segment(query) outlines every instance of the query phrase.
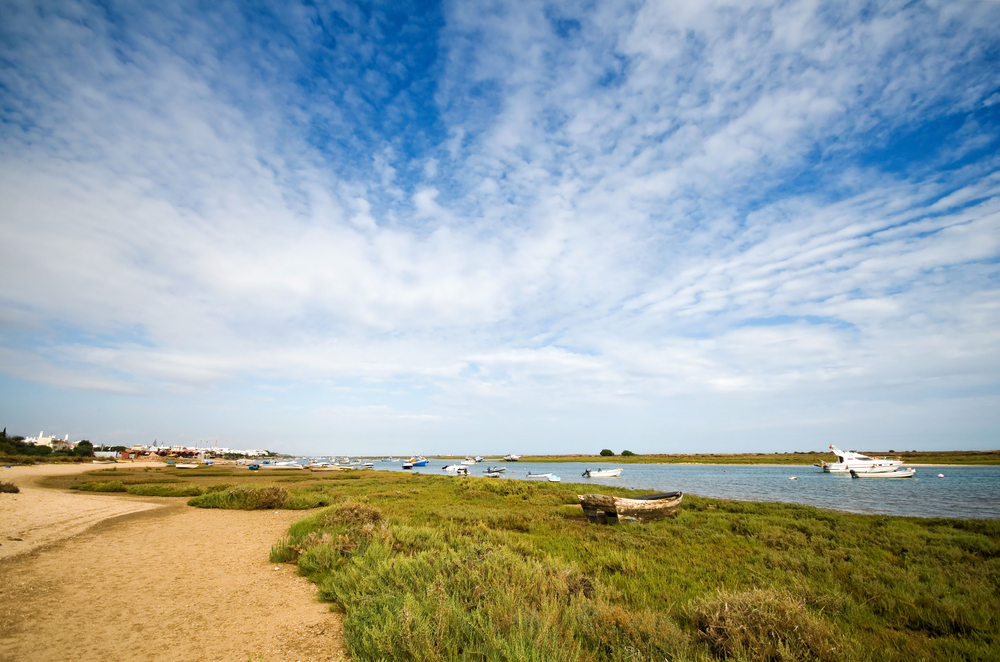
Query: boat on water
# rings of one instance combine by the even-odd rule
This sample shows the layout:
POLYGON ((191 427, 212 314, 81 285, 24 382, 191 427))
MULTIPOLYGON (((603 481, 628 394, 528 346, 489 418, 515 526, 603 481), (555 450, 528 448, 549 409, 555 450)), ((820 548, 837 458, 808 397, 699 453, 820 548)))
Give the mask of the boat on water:
POLYGON ((595 471, 588 468, 583 472, 582 477, 618 477, 622 472, 622 468, 611 469, 607 470, 599 469, 595 471))
POLYGON ((492 471, 487 471, 484 475, 484 477, 491 478, 501 478, 503 477, 501 473, 496 471, 490 472, 492 471))
POLYGON ((412 469, 414 465, 413 464, 413 463, 408 461, 403 463, 402 464, 402 469, 407 470, 412 469))
POLYGON ((831 444, 830 449, 836 455, 838 462, 828 463, 824 461, 814 464, 827 473, 847 473, 853 470, 859 473, 864 472, 869 473, 892 472, 903 465, 903 461, 898 459, 892 459, 876 456, 867 456, 854 451, 843 451, 831 444))
POLYGON ((410 458, 409 462, 411 466, 422 467, 426 466, 427 460, 422 456, 416 456, 410 458))
POLYGON ((881 471, 873 472, 859 471, 852 469, 849 472, 852 478, 907 478, 911 477, 916 473, 916 469, 911 467, 900 467, 892 471, 881 471))
POLYGON ((489 467, 486 469, 486 473, 503 473, 506 471, 506 467, 497 467, 493 466, 495 467, 489 467))
POLYGON ((553 475, 551 472, 541 473, 532 473, 530 470, 526 475, 527 478, 547 478, 553 475))
POLYGON ((374 463, 372 462, 366 462, 361 466, 366 469, 373 469, 374 467, 374 463))
POLYGON ((463 466, 464 465, 471 466, 477 464, 476 460, 470 457, 467 457, 466 459, 462 461, 463 466))
POLYGON ((547 477, 548 482, 561 482, 561 480, 560 476, 552 474, 547 477))
POLYGON ((515 462, 519 461, 521 455, 509 454, 503 457, 503 460, 507 462, 515 462))
POLYGON ((626 521, 648 522, 675 516, 680 511, 683 493, 679 491, 653 494, 629 498, 597 494, 577 495, 585 514, 591 523, 617 523, 626 521))
POLYGON ((461 470, 467 471, 467 466, 463 464, 453 464, 451 465, 447 465, 441 468, 447 472, 455 472, 461 470))

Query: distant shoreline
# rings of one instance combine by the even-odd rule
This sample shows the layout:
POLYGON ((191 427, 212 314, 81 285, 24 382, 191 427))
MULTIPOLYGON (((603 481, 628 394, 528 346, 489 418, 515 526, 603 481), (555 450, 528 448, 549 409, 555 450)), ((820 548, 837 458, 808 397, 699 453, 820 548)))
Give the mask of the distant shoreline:
MULTIPOLYGON (((614 455, 610 456, 575 454, 553 455, 521 455, 520 462, 555 463, 581 463, 617 465, 634 464, 681 465, 753 465, 764 466, 811 465, 824 461, 828 463, 837 462, 833 453, 813 451, 775 454, 753 453, 711 454, 680 454, 614 455)), ((1000 450, 981 451, 921 451, 917 452, 861 451, 868 455, 898 458, 913 466, 967 466, 1000 465, 1000 450)), ((504 462, 501 456, 485 456, 484 463, 504 462)), ((461 459, 462 456, 436 455, 432 457, 444 460, 461 459)))

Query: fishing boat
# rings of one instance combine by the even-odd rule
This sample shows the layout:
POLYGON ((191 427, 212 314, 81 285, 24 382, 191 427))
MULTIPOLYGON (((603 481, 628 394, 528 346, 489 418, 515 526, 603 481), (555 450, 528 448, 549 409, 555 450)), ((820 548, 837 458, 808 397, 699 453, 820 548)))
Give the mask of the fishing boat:
POLYGON ((605 470, 599 468, 599 469, 595 471, 588 468, 582 475, 584 477, 618 477, 622 472, 621 468, 605 470))
POLYGON ((577 495, 588 521, 595 523, 616 523, 627 521, 648 522, 675 516, 680 510, 683 492, 660 493, 628 498, 597 494, 577 495))
POLYGON ((838 462, 828 463, 824 461, 814 464, 826 473, 847 473, 851 471, 872 473, 885 472, 892 472, 903 465, 903 461, 898 459, 892 459, 876 456, 870 457, 854 451, 843 451, 831 444, 830 449, 836 455, 838 462))
POLYGON ((408 462, 413 466, 418 467, 423 467, 427 465, 427 460, 422 456, 417 456, 409 458, 411 459, 408 462))
POLYGON ((503 460, 509 462, 515 462, 519 461, 521 455, 509 454, 503 457, 503 460))
POLYGON ((909 467, 900 467, 893 471, 881 471, 873 472, 859 471, 852 469, 849 472, 852 478, 907 478, 911 477, 916 473, 916 469, 909 467))

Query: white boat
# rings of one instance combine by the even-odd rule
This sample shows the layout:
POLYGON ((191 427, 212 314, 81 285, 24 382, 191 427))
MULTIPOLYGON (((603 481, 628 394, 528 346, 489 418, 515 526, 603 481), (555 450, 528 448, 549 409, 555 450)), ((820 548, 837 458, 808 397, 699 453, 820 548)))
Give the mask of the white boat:
POLYGON ((622 472, 621 468, 607 470, 599 469, 595 471, 588 468, 582 475, 585 477, 618 477, 622 472))
POLYGON ((447 472, 455 472, 461 470, 467 470, 467 466, 463 464, 455 464, 451 465, 443 466, 443 470, 447 472))
POLYGON ((843 451, 831 445, 830 448, 839 460, 834 463, 821 462, 814 465, 821 468, 826 473, 847 473, 851 471, 870 473, 892 472, 903 465, 903 461, 898 459, 890 459, 876 456, 871 457, 852 451, 843 451))
POLYGON ((561 482, 561 478, 557 475, 549 475, 547 479, 550 482, 561 482))
POLYGON ((476 464, 477 462, 476 460, 470 457, 467 457, 466 459, 462 461, 463 466, 464 465, 471 466, 476 464))
POLYGON ((521 455, 509 454, 505 456, 504 456, 503 460, 509 462, 515 462, 519 461, 521 455))
POLYGON ((484 477, 491 478, 501 478, 503 477, 501 473, 496 471, 492 471, 492 472, 489 471, 484 474, 484 477))
POLYGON ((526 476, 529 478, 548 478, 554 474, 548 473, 532 473, 529 471, 526 476))
POLYGON ((196 468, 200 465, 193 463, 177 463, 174 468, 181 469, 191 469, 196 468))
POLYGON ((849 472, 852 478, 907 478, 911 477, 916 473, 916 469, 909 467, 900 467, 893 471, 884 471, 870 472, 851 470, 849 472))

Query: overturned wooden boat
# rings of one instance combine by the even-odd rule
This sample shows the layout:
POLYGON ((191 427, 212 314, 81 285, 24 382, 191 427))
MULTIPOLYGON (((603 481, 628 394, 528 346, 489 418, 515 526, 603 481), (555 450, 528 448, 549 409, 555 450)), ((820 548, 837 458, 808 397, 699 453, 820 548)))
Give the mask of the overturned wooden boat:
POLYGON ((675 516, 680 511, 683 493, 679 491, 653 494, 629 498, 597 494, 577 495, 588 521, 596 523, 607 523, 611 524, 626 521, 648 522, 675 516))

